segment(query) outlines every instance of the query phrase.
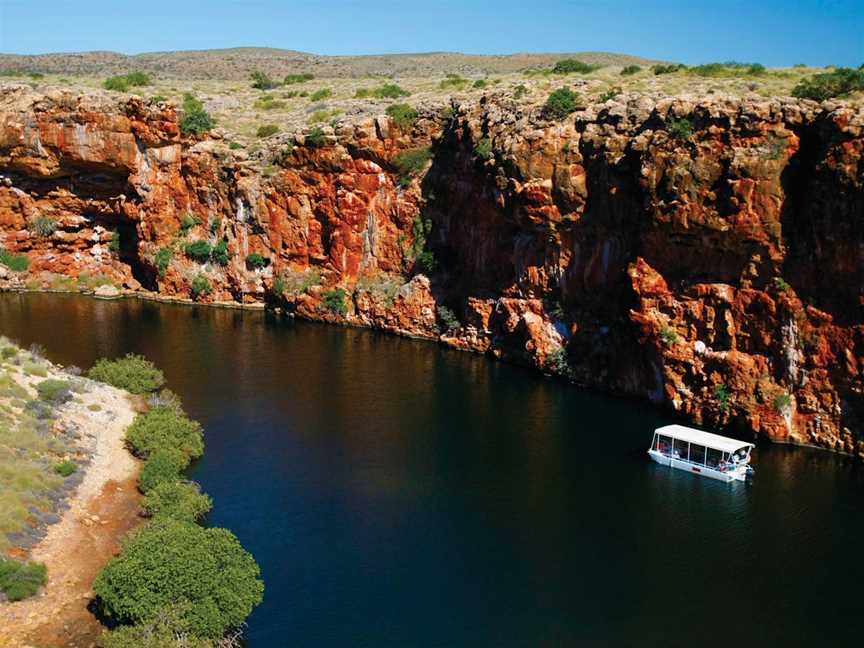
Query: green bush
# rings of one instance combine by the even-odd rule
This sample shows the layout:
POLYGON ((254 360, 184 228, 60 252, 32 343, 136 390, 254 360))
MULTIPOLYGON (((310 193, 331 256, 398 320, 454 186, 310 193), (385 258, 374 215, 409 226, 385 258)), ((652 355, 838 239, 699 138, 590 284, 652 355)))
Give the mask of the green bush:
POLYGON ((0 351, 0 357, 3 360, 8 360, 17 357, 18 352, 16 348, 11 346, 5 346, 0 351))
POLYGON ((433 252, 429 250, 424 250, 417 254, 414 260, 414 267, 417 272, 428 275, 435 271, 437 267, 437 260, 435 257, 433 252))
POLYGON ((181 230, 185 233, 192 228, 200 224, 201 223, 200 219, 191 212, 187 212, 181 219, 180 226, 181 230))
POLYGON ((183 521, 194 522, 199 520, 212 509, 212 501, 210 497, 201 493, 199 485, 193 482, 181 480, 164 481, 149 490, 143 501, 144 511, 151 517, 164 516, 183 521))
POLYGON ((161 247, 154 256, 154 261, 159 277, 162 278, 166 277, 167 270, 173 257, 173 253, 169 247, 161 247))
POLYGON ((121 235, 119 231, 114 231, 108 246, 110 252, 116 254, 120 253, 122 240, 121 235))
POLYGON ((67 460, 54 465, 54 471, 58 474, 65 478, 69 476, 77 471, 77 465, 72 461, 67 460))
POLYGON ((318 148, 324 145, 326 141, 326 137, 323 131, 320 127, 314 127, 305 137, 305 145, 311 148, 318 148))
POLYGON ((285 85, 297 84, 314 79, 314 75, 310 73, 303 73, 301 74, 290 74, 285 77, 283 81, 285 85))
POLYGON ((40 237, 45 238, 50 237, 57 229, 58 225, 57 220, 50 217, 42 216, 37 216, 29 221, 29 230, 40 237))
POLYGON ((420 172, 431 158, 432 154, 430 146, 421 148, 412 149, 401 152, 395 156, 392 161, 394 165, 400 174, 400 183, 405 186, 410 183, 411 176, 420 172))
POLYGON ((230 256, 228 250, 228 245, 226 239, 220 239, 212 249, 211 256, 216 263, 222 266, 227 266, 230 260, 230 256))
POLYGON ((90 379, 109 384, 134 394, 142 394, 156 391, 165 385, 164 374, 148 360, 142 356, 130 353, 124 357, 111 360, 104 358, 97 361, 87 374, 90 379))
POLYGON ((269 76, 264 73, 259 71, 255 71, 250 75, 253 82, 251 87, 256 89, 267 90, 275 88, 281 85, 276 81, 272 80, 269 76))
POLYGON ((553 68, 553 72, 559 74, 568 74, 573 73, 588 74, 600 68, 600 66, 586 63, 575 59, 565 59, 557 62, 553 68))
POLYGON ((323 297, 324 307, 329 311, 344 317, 347 313, 347 307, 345 303, 346 292, 341 288, 334 288, 334 289, 324 292, 323 297))
POLYGON ((660 337, 662 342, 668 346, 676 345, 679 341, 679 337, 676 331, 669 327, 664 325, 660 331, 660 337))
POLYGON ((679 119, 673 118, 668 121, 667 130, 672 137, 681 141, 686 141, 693 135, 693 125, 691 120, 687 118, 681 118, 679 119))
POLYGON ((523 84, 518 84, 514 89, 513 99, 519 100, 526 96, 529 92, 528 88, 523 84))
POLYGON ((0 264, 7 266, 11 270, 15 272, 22 272, 26 271, 29 265, 29 260, 27 256, 14 254, 0 247, 0 264))
POLYGON ((148 103, 152 104, 156 104, 165 102, 168 100, 166 96, 157 94, 152 96, 148 99, 148 103))
POLYGON ((180 606, 182 621, 191 634, 200 638, 220 639, 228 629, 239 626, 262 599, 263 587, 258 566, 252 556, 244 550, 234 535, 226 529, 204 528, 191 523, 160 517, 129 538, 119 556, 110 560, 96 578, 93 587, 106 614, 120 623, 145 623, 156 619, 163 609, 180 606))
POLYGON ((630 76, 636 74, 642 70, 641 66, 637 65, 629 65, 624 67, 623 67, 620 73, 623 76, 630 76))
POLYGON ((328 88, 321 88, 311 94, 309 98, 311 102, 321 101, 328 98, 332 96, 332 90, 328 88))
POLYGON ((111 76, 103 82, 103 86, 106 90, 122 92, 128 91, 129 85, 125 77, 126 76, 111 76))
POLYGON ((622 87, 615 87, 611 88, 599 96, 599 102, 604 103, 615 98, 623 92, 622 87))
POLYGON ((0 556, 0 589, 10 601, 19 601, 34 595, 47 583, 47 569, 43 563, 25 563, 0 556))
POLYGON ((112 76, 103 82, 103 87, 108 90, 124 92, 134 86, 145 86, 150 85, 151 80, 148 74, 140 71, 136 71, 123 75, 112 76))
POLYGON ((386 113, 397 126, 402 130, 406 130, 412 127, 418 118, 418 112, 408 104, 401 103, 391 105, 386 109, 386 113))
POLYGON ((410 92, 402 88, 396 84, 390 83, 374 89, 369 93, 376 98, 386 98, 395 99, 410 96, 410 92))
POLYGON ((714 386, 713 393, 714 397, 717 401, 722 412, 726 413, 729 409, 730 392, 728 386, 724 384, 719 384, 714 386))
POLYGON ((567 87, 562 87, 550 93, 544 106, 544 111, 547 116, 560 119, 574 112, 578 109, 578 95, 567 87))
POLYGON ((773 407, 778 413, 782 413, 790 407, 792 403, 792 399, 790 395, 784 392, 776 395, 773 400, 773 407))
POLYGON ((181 471, 188 466, 188 460, 184 458, 182 453, 174 449, 159 449, 151 454, 145 463, 139 475, 139 488, 142 493, 147 494, 161 484, 178 480, 181 471))
POLYGON ((197 299, 202 296, 208 295, 212 292, 212 288, 208 280, 205 276, 198 274, 193 280, 190 287, 190 291, 193 299, 197 299))
POLYGON ((491 159, 493 152, 492 140, 488 137, 482 137, 476 144, 474 148, 474 153, 479 157, 483 159, 491 159))
POLYGON ((184 254, 189 257, 202 263, 208 261, 213 250, 210 245, 206 240, 195 240, 184 245, 184 254))
POLYGON ((36 389, 40 399, 47 402, 55 404, 62 404, 72 398, 71 385, 68 381, 57 379, 47 379, 37 384, 36 389))
POLYGON ((832 98, 845 96, 857 91, 864 91, 864 69, 840 68, 828 72, 814 75, 799 82, 792 91, 792 96, 822 101, 832 98))
POLYGON ((660 75, 674 73, 678 71, 686 68, 686 66, 682 64, 658 64, 651 67, 652 72, 656 75, 660 75))
POLYGON ((469 80, 464 78, 457 74, 450 73, 446 75, 445 79, 441 81, 439 85, 440 89, 453 89, 458 90, 463 88, 469 84, 469 80))
POLYGON ((479 80, 475 80, 472 86, 475 89, 482 89, 487 87, 487 83, 486 81, 482 79, 477 79, 479 80))
POLYGON ((145 413, 138 415, 128 429, 126 435, 126 442, 137 456, 146 457, 160 449, 171 449, 179 451, 187 461, 201 457, 204 447, 201 425, 190 419, 177 409, 166 405, 154 407, 145 413))
POLYGON ((453 311, 445 306, 438 306, 436 310, 438 319, 441 324, 443 329, 448 332, 461 328, 462 324, 458 319, 453 311))
POLYGON ((183 115, 180 124, 180 130, 183 135, 200 134, 209 131, 214 127, 215 123, 213 119, 205 109, 202 102, 189 93, 185 93, 182 109, 183 115))
POLYGON ((267 124, 259 127, 256 132, 256 136, 259 138, 266 138, 271 136, 279 132, 279 127, 275 125, 271 124, 267 124))
POLYGON ((246 256, 246 264, 248 268, 253 269, 259 269, 265 267, 267 264, 267 259, 258 253, 252 253, 246 256))

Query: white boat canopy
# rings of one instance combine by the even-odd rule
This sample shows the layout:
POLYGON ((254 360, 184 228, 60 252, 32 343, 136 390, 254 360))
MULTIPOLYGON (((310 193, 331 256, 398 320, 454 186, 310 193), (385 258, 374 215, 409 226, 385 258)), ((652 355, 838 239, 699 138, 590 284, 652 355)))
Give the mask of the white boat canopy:
POLYGON ((655 431, 657 434, 667 436, 674 439, 695 444, 722 451, 730 454, 743 448, 750 448, 755 447, 753 444, 692 428, 676 424, 659 427, 655 431))

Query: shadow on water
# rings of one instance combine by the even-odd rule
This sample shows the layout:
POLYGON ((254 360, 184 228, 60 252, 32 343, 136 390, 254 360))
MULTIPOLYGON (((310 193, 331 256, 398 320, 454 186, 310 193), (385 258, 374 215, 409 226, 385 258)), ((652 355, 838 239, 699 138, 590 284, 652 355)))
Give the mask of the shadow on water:
POLYGON ((230 527, 261 563, 267 588, 264 602, 249 619, 249 646, 418 646, 721 645, 734 635, 740 645, 856 645, 864 566, 857 557, 864 532, 862 469, 850 460, 817 451, 760 445, 755 454, 757 473, 754 483, 726 485, 652 464, 644 455, 653 428, 669 421, 662 413, 634 403, 585 392, 484 358, 368 331, 281 321, 261 313, 172 306, 136 301, 103 302, 79 297, 0 294, 0 331, 26 345, 38 341, 55 361, 87 367, 98 357, 136 351, 154 360, 206 431, 207 452, 192 475, 216 501, 209 523, 230 527))

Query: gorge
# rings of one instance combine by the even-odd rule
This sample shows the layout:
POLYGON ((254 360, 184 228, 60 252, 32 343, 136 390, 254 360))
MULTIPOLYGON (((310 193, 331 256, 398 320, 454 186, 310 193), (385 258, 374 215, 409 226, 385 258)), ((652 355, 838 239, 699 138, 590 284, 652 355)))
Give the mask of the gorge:
POLYGON ((475 99, 423 103, 410 115, 336 120, 332 125, 275 137, 257 152, 238 151, 224 135, 181 136, 176 108, 171 103, 6 83, 0 103, 0 248, 28 259, 25 273, 0 266, 0 280, 7 289, 50 288, 55 281, 107 278, 131 292, 211 303, 261 304, 302 318, 364 326, 432 340, 557 374, 584 385, 657 403, 698 424, 725 428, 736 433, 864 456, 864 227, 864 111, 858 104, 795 99, 677 98, 625 93, 601 103, 588 102, 564 119, 553 119, 495 89, 475 99))

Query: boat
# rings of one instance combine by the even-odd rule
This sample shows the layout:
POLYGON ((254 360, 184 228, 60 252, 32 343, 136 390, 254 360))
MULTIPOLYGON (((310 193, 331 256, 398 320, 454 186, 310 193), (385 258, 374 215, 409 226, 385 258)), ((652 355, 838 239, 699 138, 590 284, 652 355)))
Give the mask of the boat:
POLYGON ((750 465, 750 456, 755 444, 749 443, 677 424, 656 428, 648 454, 652 460, 663 465, 726 482, 744 481, 755 472, 750 465))

